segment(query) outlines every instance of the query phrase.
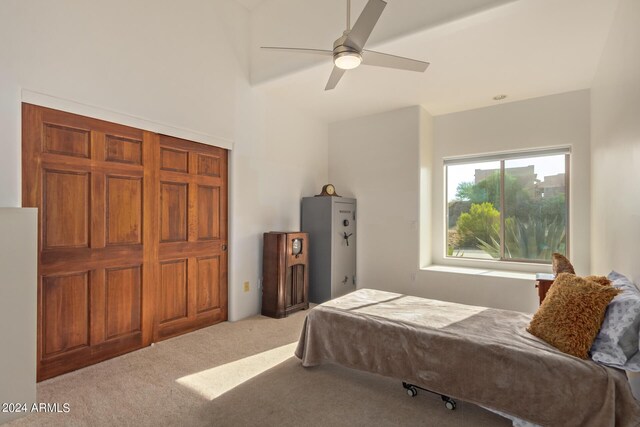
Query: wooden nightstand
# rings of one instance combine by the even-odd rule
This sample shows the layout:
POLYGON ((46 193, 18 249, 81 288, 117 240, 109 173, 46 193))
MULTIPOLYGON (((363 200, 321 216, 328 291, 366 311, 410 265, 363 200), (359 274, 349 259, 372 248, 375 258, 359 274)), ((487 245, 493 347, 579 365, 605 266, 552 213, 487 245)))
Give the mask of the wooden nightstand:
POLYGON ((536 283, 535 287, 538 288, 539 302, 541 305, 549 289, 553 283, 555 278, 554 274, 544 273, 536 273, 536 283))

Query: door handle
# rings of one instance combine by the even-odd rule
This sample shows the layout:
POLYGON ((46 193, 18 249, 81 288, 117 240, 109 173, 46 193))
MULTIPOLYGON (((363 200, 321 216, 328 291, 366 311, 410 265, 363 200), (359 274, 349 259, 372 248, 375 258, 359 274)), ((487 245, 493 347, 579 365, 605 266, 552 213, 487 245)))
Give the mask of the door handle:
POLYGON ((224 251, 227 251, 227 244, 223 244, 221 245, 221 249, 224 253, 224 251))
POLYGON ((346 245, 349 246, 349 241, 348 239, 354 234, 352 233, 347 234, 345 231, 343 234, 343 236, 346 241, 346 245))

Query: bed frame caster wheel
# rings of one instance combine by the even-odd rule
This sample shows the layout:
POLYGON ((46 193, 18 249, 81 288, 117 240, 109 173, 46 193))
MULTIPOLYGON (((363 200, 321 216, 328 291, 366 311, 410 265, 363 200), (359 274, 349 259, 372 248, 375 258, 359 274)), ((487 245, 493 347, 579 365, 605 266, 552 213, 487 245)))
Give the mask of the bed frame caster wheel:
POLYGON ((403 382, 403 387, 406 389, 408 396, 413 397, 417 396, 418 392, 416 387, 410 384, 403 382))
POLYGON ((452 411, 456 409, 456 402, 452 399, 446 396, 442 396, 442 400, 445 402, 445 406, 447 409, 452 411))

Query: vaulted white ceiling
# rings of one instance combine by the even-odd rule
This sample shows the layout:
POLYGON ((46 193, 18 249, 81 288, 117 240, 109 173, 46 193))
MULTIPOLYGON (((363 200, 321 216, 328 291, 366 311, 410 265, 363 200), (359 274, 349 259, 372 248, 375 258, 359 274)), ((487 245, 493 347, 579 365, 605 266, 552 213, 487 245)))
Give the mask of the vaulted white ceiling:
MULTIPOLYGON (((419 104, 432 114, 436 115, 493 105, 495 94, 508 94, 507 102, 574 90, 589 89, 619 0, 390 0, 368 43, 370 49, 432 62, 425 74, 363 66, 348 72, 334 91, 324 92, 324 86, 332 68, 331 58, 259 50, 259 45, 269 45, 329 49, 345 28, 346 0, 264 0, 255 2, 251 15, 251 76, 253 84, 265 91, 311 112, 323 120, 334 121, 419 104)), ((358 16, 367 0, 353 0, 352 21, 358 16)))
POLYGON ((264 1, 265 0, 236 0, 237 2, 241 4, 249 10, 251 10, 255 9, 258 5, 264 1))
MULTIPOLYGON (((260 50, 260 46, 306 47, 332 50, 334 40, 341 36, 346 26, 346 0, 262 0, 254 7, 251 20, 252 42, 251 50, 252 58, 252 83, 259 83, 323 62, 312 56, 260 50)), ((413 33, 493 7, 508 3, 514 0, 387 0, 388 4, 369 39, 368 46, 372 46, 413 33)), ((354 23, 368 0, 352 0, 351 22, 354 23)), ((240 0, 246 2, 252 0, 240 0)))

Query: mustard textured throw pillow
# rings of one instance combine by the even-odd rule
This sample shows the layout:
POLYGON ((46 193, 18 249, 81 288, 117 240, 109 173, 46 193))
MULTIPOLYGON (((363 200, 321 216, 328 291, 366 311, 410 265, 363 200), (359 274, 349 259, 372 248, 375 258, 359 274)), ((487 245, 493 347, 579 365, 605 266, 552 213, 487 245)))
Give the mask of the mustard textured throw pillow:
POLYGON ((597 283, 569 273, 562 273, 558 275, 527 329, 527 331, 550 344, 565 353, 584 359, 588 359, 588 352, 600 329, 608 304, 620 291, 614 287, 597 283))
POLYGON ((552 270, 555 275, 562 273, 567 273, 576 274, 573 266, 570 262, 568 258, 563 255, 559 253, 552 253, 552 270))
POLYGON ((589 275, 591 276, 585 276, 584 278, 585 280, 595 282, 603 286, 607 286, 611 285, 611 281, 605 276, 589 275))

